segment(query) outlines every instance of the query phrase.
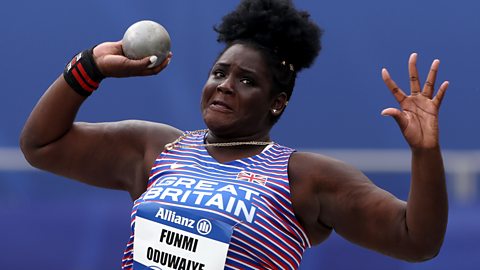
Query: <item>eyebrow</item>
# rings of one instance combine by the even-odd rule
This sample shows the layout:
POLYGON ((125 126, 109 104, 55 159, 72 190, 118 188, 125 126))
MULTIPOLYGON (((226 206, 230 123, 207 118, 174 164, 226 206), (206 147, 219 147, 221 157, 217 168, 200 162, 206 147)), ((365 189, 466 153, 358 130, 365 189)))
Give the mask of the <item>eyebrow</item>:
MULTIPOLYGON (((259 72, 253 69, 239 67, 239 69, 243 72, 248 73, 252 75, 257 75, 258 73, 259 72)), ((218 66, 226 68, 228 68, 232 65, 230 64, 218 62, 213 66, 218 66)))

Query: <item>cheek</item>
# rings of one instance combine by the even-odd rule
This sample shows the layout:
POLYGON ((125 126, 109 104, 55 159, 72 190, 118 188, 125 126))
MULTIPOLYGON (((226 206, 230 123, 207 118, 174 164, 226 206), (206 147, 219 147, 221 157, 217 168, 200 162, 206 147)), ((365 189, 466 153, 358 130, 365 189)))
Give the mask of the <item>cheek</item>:
POLYGON ((202 91, 201 98, 201 107, 203 110, 205 106, 208 101, 211 97, 214 92, 215 86, 210 83, 207 82, 204 87, 202 91))
POLYGON ((204 88, 203 91, 202 90, 200 101, 201 109, 203 109, 205 105, 206 100, 205 95, 206 95, 205 90, 204 88))

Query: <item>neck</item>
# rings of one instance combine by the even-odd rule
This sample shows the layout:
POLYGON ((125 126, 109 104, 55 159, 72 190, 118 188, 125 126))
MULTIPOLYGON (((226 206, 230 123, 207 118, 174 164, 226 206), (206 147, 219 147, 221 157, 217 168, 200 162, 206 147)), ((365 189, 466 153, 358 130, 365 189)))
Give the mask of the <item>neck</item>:
POLYGON ((222 137, 218 136, 209 130, 207 130, 204 141, 205 147, 211 156, 219 162, 223 163, 256 155, 263 151, 268 144, 273 144, 268 133, 264 134, 257 134, 253 136, 235 137, 222 137))
POLYGON ((250 135, 244 136, 231 137, 229 136, 223 136, 216 134, 210 130, 207 130, 206 135, 204 140, 206 144, 224 143, 237 142, 270 142, 271 140, 268 131, 264 133, 258 133, 250 135))

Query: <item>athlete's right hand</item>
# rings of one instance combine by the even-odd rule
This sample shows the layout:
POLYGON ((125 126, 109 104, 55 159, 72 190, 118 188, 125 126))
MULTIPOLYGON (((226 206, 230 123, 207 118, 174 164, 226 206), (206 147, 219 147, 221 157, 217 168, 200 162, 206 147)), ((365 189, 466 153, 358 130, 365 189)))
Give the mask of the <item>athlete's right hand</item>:
POLYGON ((94 48, 93 53, 96 64, 104 76, 109 77, 120 77, 143 76, 153 75, 157 74, 167 66, 173 54, 170 52, 166 59, 158 66, 151 68, 147 67, 151 64, 150 57, 146 57, 139 60, 132 60, 124 56, 122 48, 122 44, 121 40, 116 42, 105 42, 98 45, 94 48))

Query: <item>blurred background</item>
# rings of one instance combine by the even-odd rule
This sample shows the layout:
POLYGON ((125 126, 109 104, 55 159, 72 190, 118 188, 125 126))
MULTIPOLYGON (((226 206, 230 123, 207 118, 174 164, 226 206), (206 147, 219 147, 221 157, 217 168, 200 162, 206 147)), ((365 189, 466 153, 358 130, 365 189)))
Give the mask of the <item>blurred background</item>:
MULTIPOLYGON (((199 111, 200 94, 211 65, 222 47, 218 44, 212 27, 220 21, 221 17, 236 6, 239 1, 204 0, 164 1, 143 0, 139 1, 104 0, 64 1, 34 1, 18 0, 5 2, 0 10, 0 66, 1 86, 0 97, 0 229, 3 233, 0 259, 1 269, 120 269, 122 253, 129 234, 131 200, 126 192, 96 188, 33 169, 26 163, 18 148, 18 136, 31 110, 44 91, 62 71, 65 65, 75 53, 101 42, 121 39, 125 30, 134 22, 145 19, 154 20, 164 25, 172 38, 173 59, 168 68, 156 77, 117 79, 106 79, 99 90, 89 98, 79 113, 78 120, 95 122, 140 119, 162 122, 187 130, 204 128, 199 111)), ((439 0, 369 1, 340 0, 334 1, 293 0, 297 7, 309 11, 312 17, 324 30, 323 49, 314 66, 300 74, 294 95, 284 115, 272 132, 274 141, 302 150, 313 151, 336 157, 352 164, 362 170, 377 184, 405 200, 409 186, 409 150, 394 120, 380 116, 381 109, 398 105, 381 80, 380 69, 386 66, 401 88, 409 92, 407 62, 409 54, 417 51, 420 77, 424 79, 433 60, 438 57, 441 61, 438 81, 450 80, 450 87, 442 105, 440 116, 441 142, 444 152, 450 203, 450 218, 444 245, 439 255, 431 261, 412 264, 393 259, 351 244, 334 234, 324 243, 307 251, 300 269, 382 269, 405 270, 450 269, 471 270, 480 268, 480 131, 478 103, 480 99, 480 53, 480 2, 472 0, 456 1, 439 0)))

